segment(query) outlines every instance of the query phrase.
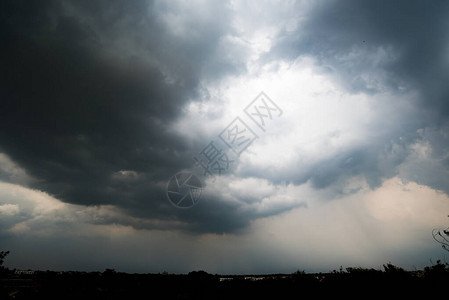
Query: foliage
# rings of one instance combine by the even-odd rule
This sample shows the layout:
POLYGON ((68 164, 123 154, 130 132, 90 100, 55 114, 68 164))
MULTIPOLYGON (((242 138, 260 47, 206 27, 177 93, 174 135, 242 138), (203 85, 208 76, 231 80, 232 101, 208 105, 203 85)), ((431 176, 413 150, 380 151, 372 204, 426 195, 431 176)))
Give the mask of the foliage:
POLYGON ((449 275, 449 265, 448 263, 444 263, 444 264, 439 260, 437 260, 436 264, 433 265, 429 267, 425 267, 424 270, 426 276, 436 276, 434 275, 440 276, 444 274, 447 275, 449 275))
POLYGON ((351 274, 361 274, 376 273, 381 272, 372 268, 368 269, 359 267, 349 267, 345 269, 347 270, 346 271, 351 274))
POLYGON ((2 266, 6 257, 10 252, 8 251, 1 251, 0 254, 0 267, 2 266))
POLYGON ((439 243, 441 244, 442 248, 446 250, 447 251, 449 251, 449 227, 445 229, 435 229, 432 231, 432 235, 435 240, 439 243))
POLYGON ((403 268, 395 266, 396 265, 391 264, 391 262, 387 264, 384 264, 383 266, 386 273, 401 274, 402 274, 406 272, 403 268))

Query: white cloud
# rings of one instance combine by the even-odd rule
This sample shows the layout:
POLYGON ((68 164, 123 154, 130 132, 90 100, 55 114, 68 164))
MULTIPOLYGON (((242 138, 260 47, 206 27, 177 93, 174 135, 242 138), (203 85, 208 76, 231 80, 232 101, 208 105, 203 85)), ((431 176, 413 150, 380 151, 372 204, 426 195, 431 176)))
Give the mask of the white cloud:
POLYGON ((198 40, 204 32, 210 29, 210 24, 220 24, 217 22, 213 22, 213 19, 221 16, 216 14, 219 12, 219 7, 214 3, 200 0, 187 3, 183 1, 172 1, 169 6, 163 1, 158 1, 154 4, 157 8, 159 21, 168 29, 168 31, 176 37, 181 39, 198 40))
POLYGON ((214 198, 214 201, 221 201, 238 206, 237 214, 245 214, 249 217, 260 217, 277 213, 297 207, 302 207, 306 206, 309 200, 310 187, 306 185, 296 186, 292 184, 284 185, 280 185, 274 184, 267 180, 255 177, 241 178, 232 175, 230 176, 223 176, 208 180, 202 201, 208 201, 208 198, 214 198))
MULTIPOLYGON (((361 94, 350 94, 334 83, 330 77, 322 73, 313 58, 303 57, 290 64, 278 61, 278 68, 266 70, 258 74, 247 74, 228 78, 217 84, 205 87, 207 96, 200 102, 192 103, 182 118, 171 129, 192 142, 199 151, 211 140, 219 140, 218 135, 235 117, 239 116, 250 125, 259 137, 240 157, 233 172, 238 176, 257 176, 272 180, 289 178, 293 180, 307 177, 314 172, 315 165, 339 155, 346 155, 355 149, 373 149, 399 138, 404 125, 409 126, 417 112, 410 100, 418 97, 413 91, 400 94, 386 92, 373 95, 361 94), (243 110, 260 92, 264 91, 284 112, 282 116, 271 121, 266 132, 262 132, 245 115, 243 110)), ((384 164, 379 152, 379 159, 376 163, 380 167, 394 169, 396 165, 390 163, 384 164)))
POLYGON ((409 145, 407 150, 409 154, 404 161, 400 164, 398 168, 401 178, 435 187, 443 190, 447 193, 449 190, 447 185, 449 176, 449 172, 447 169, 447 162, 449 159, 449 153, 445 144, 448 138, 446 131, 448 127, 444 127, 440 130, 436 130, 432 128, 418 129, 419 137, 415 142, 409 145))
POLYGON ((296 209, 280 215, 258 220, 253 223, 257 237, 262 240, 270 240, 271 245, 276 245, 276 250, 282 264, 286 265, 290 262, 296 262, 304 267, 326 267, 338 263, 348 266, 360 265, 367 266, 379 266, 390 261, 408 268, 412 268, 411 262, 422 267, 427 264, 430 257, 422 254, 438 253, 439 247, 432 241, 431 230, 447 223, 447 218, 444 212, 449 210, 449 196, 443 193, 415 183, 404 183, 398 178, 392 178, 375 190, 370 190, 364 183, 358 193, 330 201, 310 201, 307 209, 296 209))
POLYGON ((15 163, 9 156, 4 153, 0 153, 0 179, 6 180, 12 182, 20 184, 25 185, 35 182, 36 180, 31 176, 22 168, 15 163))
POLYGON ((144 178, 144 175, 136 171, 130 170, 119 170, 121 171, 114 172, 111 177, 113 179, 112 180, 116 181, 131 182, 140 180, 144 178))
POLYGON ((16 204, 2 204, 4 205, 0 205, 0 215, 11 216, 18 214, 19 210, 19 206, 16 204))
POLYGON ((87 206, 65 203, 44 192, 34 190, 14 184, 0 182, 0 215, 2 215, 2 228, 4 232, 21 235, 34 236, 46 236, 75 235, 88 236, 97 235, 101 236, 106 235, 118 235, 128 232, 133 228, 145 228, 149 229, 160 228, 180 228, 185 225, 181 222, 174 220, 144 219, 130 216, 122 210, 112 205, 87 206))

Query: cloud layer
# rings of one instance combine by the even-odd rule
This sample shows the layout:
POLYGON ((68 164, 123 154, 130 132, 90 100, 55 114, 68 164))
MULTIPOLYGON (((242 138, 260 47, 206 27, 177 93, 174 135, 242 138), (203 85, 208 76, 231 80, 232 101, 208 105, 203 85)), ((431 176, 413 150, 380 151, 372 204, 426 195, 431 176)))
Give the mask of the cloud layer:
MULTIPOLYGON (((66 247, 68 252, 99 250, 110 242, 125 252, 135 242, 136 260, 119 258, 124 268, 146 270, 138 266, 138 258, 146 258, 145 247, 151 248, 162 263, 148 263, 152 267, 186 271, 197 266, 228 272, 242 263, 238 272, 287 269, 290 262, 310 261, 309 268, 332 266, 338 261, 377 265, 407 249, 403 262, 413 264, 412 260, 434 252, 424 245, 428 229, 443 226, 449 190, 448 89, 443 78, 448 78, 448 5, 442 2, 404 1, 373 3, 366 1, 295 1, 286 3, 233 1, 229 2, 97 1, 6 1, 0 5, 0 65, 0 189, 1 239, 18 250, 20 236, 28 246, 40 238, 52 245, 62 245, 63 238, 72 238, 80 243, 66 247), (233 162, 225 173, 215 178, 201 178, 205 186, 200 203, 188 210, 173 208, 166 196, 167 181, 180 170, 194 170, 194 158, 211 140, 226 150, 218 135, 238 116, 253 129, 258 138, 239 156, 227 151, 233 162), (273 119, 263 132, 243 113, 245 108, 262 90, 284 111, 281 117, 273 119), (202 253, 170 261, 180 253, 178 247, 202 253), (212 252, 231 264, 229 269, 214 262, 212 252), (335 255, 325 260, 329 245, 333 245, 335 255), (98 238, 105 243, 98 247, 90 240, 98 238), (268 256, 283 257, 266 264, 268 256), (270 247, 269 239, 280 245, 270 247), (249 254, 261 248, 252 259, 249 254), (231 250, 229 243, 240 245, 231 250), (326 234, 326 226, 334 227, 326 234)), ((97 256, 80 255, 89 263, 65 264, 63 255, 54 267, 99 267, 117 259, 119 250, 110 250, 104 260, 97 256)), ((35 267, 51 265, 50 257, 42 254, 35 267)), ((24 251, 14 263, 21 265, 31 263, 24 251)), ((40 249, 52 250, 41 243, 40 249)))

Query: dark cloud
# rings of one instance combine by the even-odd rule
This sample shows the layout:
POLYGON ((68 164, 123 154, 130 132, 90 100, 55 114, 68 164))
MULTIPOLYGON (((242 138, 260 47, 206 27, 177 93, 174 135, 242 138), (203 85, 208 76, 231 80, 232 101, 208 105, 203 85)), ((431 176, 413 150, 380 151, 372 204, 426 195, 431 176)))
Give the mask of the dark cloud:
POLYGON ((326 5, 316 6, 307 17, 306 21, 299 25, 297 31, 291 32, 286 31, 278 37, 277 43, 267 55, 267 58, 277 57, 294 59, 302 55, 310 55, 318 59, 321 65, 334 72, 340 83, 354 92, 380 92, 379 87, 372 88, 366 78, 371 78, 382 82, 378 83, 392 90, 400 90, 400 88, 417 89, 423 92, 423 105, 433 105, 447 113, 446 97, 448 90, 440 79, 446 77, 448 60, 446 52, 448 43, 447 32, 449 6, 443 1, 428 3, 424 1, 398 1, 388 2, 352 1, 329 1, 326 5))
MULTIPOLYGON (((171 130, 171 125, 181 117, 187 104, 201 98, 203 81, 217 81, 229 74, 237 75, 246 71, 246 52, 228 41, 229 36, 238 35, 233 24, 231 5, 218 3, 208 4, 201 8, 184 4, 144 1, 44 1, 4 1, 0 6, 0 65, 0 151, 5 153, 34 179, 19 182, 48 193, 65 202, 86 205, 114 204, 134 217, 183 221, 179 228, 199 232, 234 232, 246 227, 256 218, 277 214, 302 204, 282 205, 271 210, 243 209, 241 205, 255 200, 237 194, 238 202, 227 201, 219 191, 211 194, 192 210, 175 210, 167 200, 164 189, 167 180, 178 171, 192 166, 192 154, 197 152, 190 141, 171 130)), ((272 40, 273 48, 259 60, 264 63, 280 60, 293 60, 302 56, 314 56, 324 73, 352 93, 367 93, 373 95, 387 91, 394 95, 403 96, 403 90, 420 92, 417 104, 423 115, 412 113, 385 122, 396 123, 366 145, 359 145, 308 165, 291 165, 290 170, 261 173, 259 169, 240 171, 242 177, 267 177, 271 182, 300 184, 310 181, 313 187, 320 189, 339 184, 353 176, 363 174, 372 188, 379 186, 383 179, 400 173, 397 168, 411 153, 408 147, 421 138, 417 129, 433 126, 440 129, 449 110, 447 103, 448 89, 443 79, 448 77, 447 5, 442 2, 398 2, 338 1, 313 6, 306 18, 300 20, 296 31, 286 30, 272 40)), ((433 137, 432 141, 438 141, 439 157, 445 156, 447 145, 444 140, 433 137)), ((130 224, 138 228, 148 228, 151 224, 113 219, 109 221, 130 224)), ((300 7, 282 14, 300 15, 300 7)), ((440 177, 438 187, 447 187, 440 177)), ((276 12, 267 19, 276 21, 276 12)), ((372 131, 384 130, 373 126, 372 131)))
POLYGON ((1 4, 1 45, 0 59, 2 67, 0 93, 0 149, 38 180, 31 187, 43 190, 66 202, 85 205, 114 204, 127 209, 132 213, 148 217, 164 215, 169 207, 160 185, 180 169, 192 166, 191 150, 184 138, 169 131, 170 125, 180 115, 185 104, 196 98, 200 75, 212 73, 217 77, 238 67, 235 63, 214 56, 220 36, 226 32, 226 11, 217 6, 210 8, 221 11, 214 23, 207 24, 183 14, 181 9, 175 10, 177 20, 187 20, 179 25, 189 35, 179 38, 163 24, 162 16, 168 8, 163 4, 141 1, 56 2, 48 1, 6 1, 1 4), (139 180, 122 180, 113 175, 121 171, 137 172, 139 180))
MULTIPOLYGON (((273 48, 262 57, 265 62, 278 59, 291 61, 303 56, 311 56, 316 60, 324 73, 353 95, 362 93, 374 95, 387 92, 400 98, 412 91, 417 93, 419 97, 410 97, 409 102, 416 108, 415 112, 396 110, 397 115, 386 118, 384 128, 372 127, 372 132, 389 130, 368 143, 365 148, 351 149, 345 153, 339 153, 325 161, 321 161, 310 167, 310 172, 299 177, 298 183, 310 181, 318 188, 325 188, 350 175, 363 174, 373 188, 379 186, 382 180, 399 173, 397 168, 411 153, 407 147, 424 140, 417 132, 424 127, 439 131, 439 143, 431 144, 440 155, 435 158, 444 160, 448 147, 447 138, 440 134, 447 129, 448 102, 449 89, 442 78, 449 78, 447 49, 449 42, 447 33, 449 5, 441 0, 430 3, 423 1, 387 1, 381 2, 359 1, 331 1, 321 5, 314 5, 304 22, 299 23, 297 30, 293 31, 284 30, 277 38, 273 48), (405 149, 393 160, 388 152, 394 143, 405 149)), ((440 174, 437 179, 421 178, 418 182, 424 183, 439 182, 430 186, 449 191, 449 183, 442 184, 440 174)), ((401 102, 393 100, 389 103, 385 103, 379 98, 379 106, 392 107, 401 102)), ((421 176, 413 175, 414 180, 421 176)))

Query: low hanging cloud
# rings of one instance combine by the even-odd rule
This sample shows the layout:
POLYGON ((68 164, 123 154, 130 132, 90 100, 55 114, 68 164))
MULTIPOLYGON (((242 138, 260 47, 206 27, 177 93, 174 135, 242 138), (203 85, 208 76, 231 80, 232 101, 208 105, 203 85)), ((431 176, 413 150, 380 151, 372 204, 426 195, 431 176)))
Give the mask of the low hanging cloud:
MULTIPOLYGON (((275 216, 260 217, 247 226, 246 234, 212 234, 194 235, 183 232, 181 223, 131 218, 116 208, 109 206, 87 207, 64 203, 42 192, 29 190, 20 186, 7 183, 0 184, 0 215, 2 219, 1 236, 15 252, 10 261, 15 266, 21 268, 38 268, 96 270, 106 265, 122 271, 161 272, 165 270, 172 272, 186 272, 200 268, 210 272, 231 273, 269 272, 275 269, 284 272, 292 272, 298 269, 326 271, 341 266, 379 266, 385 262, 385 256, 396 264, 420 267, 426 266, 428 258, 437 255, 439 247, 434 247, 429 232, 436 223, 443 223, 446 218, 440 212, 449 208, 447 195, 415 183, 405 183, 396 177, 385 182, 375 190, 371 190, 362 176, 352 180, 345 188, 351 192, 329 202, 324 193, 318 193, 311 185, 289 186, 290 194, 309 196, 301 200, 308 204, 308 209, 299 208, 287 210, 275 216), (140 222, 144 224, 154 223, 146 229, 135 225, 140 222)), ((231 194, 238 194, 239 186, 233 186, 231 194)), ((254 210, 252 203, 247 203, 247 210, 254 210)), ((239 201, 229 196, 227 201, 239 201)))

